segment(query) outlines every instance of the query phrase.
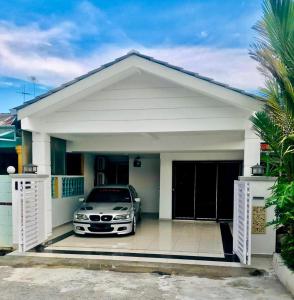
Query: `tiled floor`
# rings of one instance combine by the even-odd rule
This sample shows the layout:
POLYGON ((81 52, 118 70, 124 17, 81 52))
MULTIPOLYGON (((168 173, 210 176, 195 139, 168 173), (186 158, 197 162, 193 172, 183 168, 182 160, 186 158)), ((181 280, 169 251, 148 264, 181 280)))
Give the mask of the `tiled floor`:
MULTIPOLYGON (((224 257, 221 233, 219 224, 212 222, 181 221, 161 220, 149 218, 143 218, 137 229, 135 236, 112 236, 108 237, 102 236, 84 237, 80 237, 72 235, 48 247, 48 249, 55 249, 65 250, 72 249, 76 250, 95 251, 129 252, 152 253, 180 255, 215 257, 224 257)), ((61 227, 58 231, 61 232, 61 227)))

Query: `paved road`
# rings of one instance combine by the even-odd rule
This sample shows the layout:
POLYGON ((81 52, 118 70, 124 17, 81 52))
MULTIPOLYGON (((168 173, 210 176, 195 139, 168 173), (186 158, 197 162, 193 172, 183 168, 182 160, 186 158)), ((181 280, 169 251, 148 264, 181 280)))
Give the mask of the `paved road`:
POLYGON ((257 277, 239 277, 220 279, 202 278, 194 276, 190 277, 186 276, 164 275, 143 273, 139 274, 131 273, 123 273, 107 271, 97 271, 69 268, 22 268, 0 267, 0 299, 10 300, 11 299, 24 299, 26 300, 35 299, 49 300, 58 299, 138 299, 142 300, 149 299, 186 299, 228 299, 264 299, 268 300, 273 299, 277 299, 281 300, 292 299, 279 282, 272 275, 257 277))

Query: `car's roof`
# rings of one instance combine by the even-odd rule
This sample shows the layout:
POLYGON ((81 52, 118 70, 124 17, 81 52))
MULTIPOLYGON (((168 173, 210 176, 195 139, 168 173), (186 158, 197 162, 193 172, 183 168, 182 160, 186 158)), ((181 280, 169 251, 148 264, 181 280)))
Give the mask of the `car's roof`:
POLYGON ((93 187, 96 189, 97 188, 124 188, 128 189, 129 187, 129 185, 116 184, 112 184, 110 185, 101 185, 93 187))

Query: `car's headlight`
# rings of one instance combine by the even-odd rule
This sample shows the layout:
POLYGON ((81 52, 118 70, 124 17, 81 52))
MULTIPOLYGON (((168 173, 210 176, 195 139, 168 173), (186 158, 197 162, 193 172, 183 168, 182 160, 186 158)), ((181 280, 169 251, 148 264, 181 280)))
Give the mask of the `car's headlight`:
POLYGON ((130 219, 131 217, 131 215, 129 214, 124 214, 122 215, 117 215, 112 219, 117 220, 121 220, 130 219))
POLYGON ((89 220, 88 216, 84 214, 78 214, 80 213, 76 214, 75 215, 75 219, 78 220, 89 220))

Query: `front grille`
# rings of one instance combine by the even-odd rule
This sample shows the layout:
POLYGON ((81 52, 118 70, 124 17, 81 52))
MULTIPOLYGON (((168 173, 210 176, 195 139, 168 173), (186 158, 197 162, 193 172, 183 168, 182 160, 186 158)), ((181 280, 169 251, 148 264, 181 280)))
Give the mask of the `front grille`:
POLYGON ((101 221, 111 221, 112 220, 112 216, 110 215, 102 215, 101 217, 101 221))
POLYGON ((91 226, 87 229, 91 232, 112 232, 114 229, 108 224, 91 224, 91 226))
POLYGON ((90 215, 89 217, 91 221, 100 221, 100 216, 98 215, 90 215))

